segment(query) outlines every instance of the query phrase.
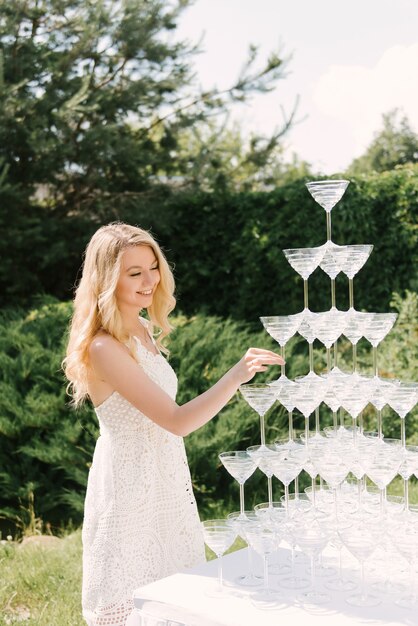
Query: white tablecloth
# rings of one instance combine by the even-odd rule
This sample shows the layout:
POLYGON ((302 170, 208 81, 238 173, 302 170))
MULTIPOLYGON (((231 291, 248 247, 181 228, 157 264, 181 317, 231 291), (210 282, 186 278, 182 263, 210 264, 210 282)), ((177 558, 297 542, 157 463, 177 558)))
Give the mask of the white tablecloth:
MULTIPOLYGON (((138 614, 129 621, 129 626, 326 626, 352 626, 360 624, 372 626, 418 626, 418 610, 405 609, 394 604, 394 599, 398 596, 380 592, 382 603, 374 607, 361 608, 349 605, 344 599, 350 592, 331 591, 324 588, 327 577, 317 576, 318 589, 330 593, 331 601, 323 606, 302 602, 300 596, 306 590, 291 590, 280 587, 280 576, 270 575, 271 585, 280 589, 283 599, 272 608, 260 609, 253 603, 258 587, 246 588, 235 584, 236 577, 248 571, 248 549, 243 549, 223 557, 223 565, 226 593, 224 598, 210 597, 210 591, 217 587, 217 559, 190 570, 173 575, 136 590, 134 594, 134 602, 138 614)), ((349 562, 349 569, 344 572, 359 584, 360 575, 357 563, 345 554, 344 560, 349 562)), ((309 567, 303 555, 298 555, 297 573, 309 578, 309 567)), ((373 579, 384 583, 387 573, 383 564, 380 570, 374 569, 373 579)), ((282 563, 290 561, 290 550, 279 549, 279 559, 282 563)), ((262 560, 255 554, 254 563, 256 573, 262 574, 262 560)), ((396 566, 392 556, 386 567, 396 566)), ((367 574, 371 581, 371 571, 367 574)))

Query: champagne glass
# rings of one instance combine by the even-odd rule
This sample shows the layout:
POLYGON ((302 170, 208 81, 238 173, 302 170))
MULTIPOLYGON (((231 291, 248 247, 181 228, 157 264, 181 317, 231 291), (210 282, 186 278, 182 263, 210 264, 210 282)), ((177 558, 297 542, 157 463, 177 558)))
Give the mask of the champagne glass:
POLYGON ((257 466, 253 459, 251 457, 246 451, 228 451, 219 454, 219 458, 224 466, 232 477, 239 483, 240 493, 240 511, 241 519, 245 519, 244 492, 244 485, 246 481, 254 472, 257 466))
POLYGON ((405 416, 411 411, 418 401, 418 382, 402 382, 396 385, 395 385, 388 389, 387 398, 387 402, 392 409, 398 414, 401 419, 401 437, 402 445, 405 447, 406 440, 405 435, 405 416))
MULTIPOLYGON (((377 411, 377 416, 378 420, 377 425, 378 437, 383 438, 382 419, 382 410, 387 403, 392 389, 399 384, 399 381, 392 379, 385 379, 378 377, 374 377, 375 384, 370 386, 371 391, 369 399, 371 404, 374 406, 377 411)), ((402 434, 404 441, 404 431, 402 434)))
POLYGON ((350 310, 347 316, 343 334, 349 340, 352 345, 353 363, 353 373, 357 373, 357 343, 363 335, 365 326, 370 315, 375 315, 372 313, 361 312, 350 310))
MULTIPOLYGON (((289 339, 295 335, 300 324, 300 319, 296 316, 266 316, 262 317, 259 317, 266 331, 279 343, 281 350, 281 355, 284 361, 285 359, 285 346, 289 339)), ((281 367, 281 375, 285 376, 285 363, 281 367)))
POLYGON ((369 402, 370 388, 370 381, 360 376, 354 374, 351 376, 340 380, 335 389, 335 393, 337 396, 341 406, 352 418, 353 437, 356 439, 357 429, 357 419, 369 402))
MULTIPOLYGON (((417 606, 417 599, 415 575, 415 566, 418 559, 418 522, 412 523, 409 520, 399 524, 399 522, 391 524, 388 531, 389 536, 394 546, 407 562, 409 567, 409 580, 410 586, 409 593, 395 600, 395 602, 398 606, 416 610, 417 606)), ((416 512, 414 515, 416 518, 416 512)))
POLYGON ((403 461, 399 469, 399 475, 403 478, 404 484, 404 496, 405 510, 409 512, 409 487, 408 482, 411 476, 418 473, 418 446, 408 445, 404 445, 404 454, 403 461))
POLYGON ((222 557, 226 550, 231 547, 235 540, 236 536, 236 531, 231 523, 224 519, 215 519, 213 520, 206 520, 201 523, 205 543, 216 555, 218 559, 218 580, 217 589, 210 594, 216 596, 221 596, 225 595, 223 580, 222 557))
POLYGON ((393 313, 375 313, 368 317, 364 325, 363 336, 371 343, 373 352, 373 368, 374 376, 378 376, 377 359, 377 348, 380 343, 391 330, 397 318, 397 314, 393 313))
POLYGON ((246 528, 252 523, 257 520, 257 514, 253 511, 244 511, 245 519, 241 518, 241 512, 233 512, 227 515, 227 519, 233 526, 237 535, 238 535, 247 543, 248 547, 247 553, 248 555, 248 573, 239 575, 236 579, 237 585, 249 587, 259 586, 262 582, 262 578, 254 573, 253 562, 253 550, 249 544, 246 535, 246 528))
MULTIPOLYGON (((277 533, 276 553, 278 552, 279 544, 284 532, 284 526, 287 519, 287 513, 284 503, 280 502, 262 503, 255 505, 254 510, 256 515, 261 519, 267 518, 267 522, 272 528, 276 529, 277 533)), ((269 571, 274 574, 280 574, 289 573, 289 566, 286 564, 281 564, 277 555, 277 562, 271 562, 271 557, 270 555, 269 571)))
POLYGON ((336 309, 335 284, 336 276, 341 272, 343 264, 346 258, 347 254, 346 246, 341 246, 336 244, 329 240, 324 245, 325 252, 320 264, 320 268, 331 278, 331 308, 336 309))
POLYGON ((338 533, 342 542, 349 552, 359 561, 361 568, 361 588, 360 592, 349 596, 345 598, 347 603, 355 606, 364 607, 371 607, 382 603, 379 597, 367 591, 365 583, 365 562, 370 558, 381 541, 383 533, 382 525, 379 519, 369 515, 367 516, 363 513, 356 513, 351 515, 348 522, 346 518, 338 527, 338 533))
POLYGON ((250 546, 263 558, 263 590, 252 596, 252 600, 258 608, 271 608, 277 606, 277 601, 281 599, 281 594, 270 586, 268 560, 269 555, 276 551, 278 543, 278 538, 277 529, 271 524, 267 518, 263 517, 256 522, 253 522, 247 527, 246 536, 250 546))
MULTIPOLYGON (((330 351, 331 347, 343 333, 345 326, 347 317, 345 312, 334 309, 330 309, 332 310, 320 313, 311 321, 311 324, 318 340, 325 345, 327 354, 327 367, 328 371, 331 371, 331 356, 330 351)), ((337 351, 335 348, 334 355, 334 365, 337 366, 337 351)))
POLYGON ((301 597, 301 601, 307 601, 314 604, 321 604, 329 602, 331 599, 328 593, 320 592, 317 588, 317 579, 315 573, 315 561, 319 556, 327 544, 329 539, 329 534, 324 526, 315 521, 299 521, 295 522, 293 532, 296 543, 304 553, 310 557, 311 565, 311 590, 303 593, 301 597))
POLYGON ((268 384, 256 383, 248 383, 240 385, 239 390, 249 405, 258 413, 260 420, 261 445, 265 447, 265 415, 267 412, 276 401, 276 395, 273 389, 268 384))
POLYGON ((286 510, 288 513, 289 493, 289 484, 299 475, 303 468, 306 457, 305 447, 299 443, 293 442, 291 444, 286 440, 278 440, 274 442, 277 449, 277 459, 272 462, 274 475, 279 481, 283 483, 285 490, 285 504, 286 510))
POLYGON ((266 475, 268 483, 268 498, 270 507, 273 506, 272 483, 273 471, 273 464, 277 457, 277 448, 273 445, 260 446, 256 445, 257 446, 251 446, 247 448, 247 452, 257 465, 258 468, 266 475))
POLYGON ((345 246, 347 254, 344 259, 341 260, 342 265, 341 270, 349 278, 349 310, 354 312, 354 305, 353 282, 354 277, 364 265, 369 257, 373 249, 373 245, 363 244, 365 245, 351 245, 345 246))
POLYGON ((288 412, 288 417, 289 425, 288 429, 290 442, 294 439, 293 426, 293 411, 295 407, 293 391, 297 384, 283 375, 278 381, 274 381, 271 386, 274 390, 278 402, 284 406, 288 412))
POLYGON ((298 333, 308 342, 309 350, 309 374, 314 374, 313 351, 313 343, 316 338, 315 330, 313 326, 310 322, 314 320, 317 314, 307 310, 297 315, 302 316, 300 320, 300 324, 298 329, 298 333))
POLYGON ((308 445, 309 435, 309 417, 322 402, 327 390, 327 383, 320 377, 314 377, 306 377, 295 384, 297 385, 292 391, 293 398, 296 408, 305 416, 305 433, 306 439, 305 444, 308 445))
POLYGON ((304 311, 309 310, 308 295, 308 278, 319 265, 322 259, 324 251, 321 245, 320 247, 310 248, 284 249, 283 252, 291 267, 303 278, 304 286, 304 311))
POLYGON ((373 446, 373 454, 364 454, 362 458, 362 462, 365 472, 370 479, 380 490, 380 500, 381 511, 382 518, 384 513, 384 491, 389 484, 395 477, 398 472, 403 460, 401 441, 396 439, 381 439, 377 444, 373 446))
POLYGON ((347 180, 321 180, 319 181, 311 181, 306 184, 307 189, 314 199, 326 212, 327 236, 327 240, 331 241, 331 212, 333 208, 341 199, 344 194, 349 183, 347 180))

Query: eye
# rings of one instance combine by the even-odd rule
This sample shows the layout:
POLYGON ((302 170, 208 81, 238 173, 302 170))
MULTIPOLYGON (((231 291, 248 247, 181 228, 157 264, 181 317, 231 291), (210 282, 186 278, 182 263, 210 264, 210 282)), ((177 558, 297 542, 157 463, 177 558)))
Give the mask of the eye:
POLYGON ((151 268, 151 270, 159 270, 159 266, 158 265, 156 266, 151 268))
POLYGON ((131 277, 135 277, 141 275, 141 272, 137 272, 139 273, 135 273, 130 275, 131 277))

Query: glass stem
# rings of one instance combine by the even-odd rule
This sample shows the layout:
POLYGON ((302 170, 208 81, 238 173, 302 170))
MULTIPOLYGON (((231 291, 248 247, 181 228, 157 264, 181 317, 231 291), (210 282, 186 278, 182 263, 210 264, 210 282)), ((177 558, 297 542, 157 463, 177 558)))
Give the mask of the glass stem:
POLYGON ((244 515, 245 508, 244 505, 244 484, 242 483, 239 484, 240 490, 240 514, 243 515, 244 515))
POLYGON ((333 423, 334 431, 336 432, 338 428, 337 416, 337 412, 335 411, 332 412, 333 419, 333 423))
POLYGON ((313 343, 309 343, 309 369, 310 373, 313 373, 314 371, 313 351, 313 343))
POLYGON ((338 519, 338 504, 337 499, 338 501, 337 494, 337 488, 336 488, 334 489, 333 490, 334 499, 335 515, 336 519, 338 519))
POLYGON ((344 409, 340 408, 340 427, 343 428, 344 428, 344 417, 343 410, 344 409))
POLYGON ((372 349, 373 355, 373 368, 374 376, 378 377, 377 359, 377 347, 375 346, 373 346, 373 351, 372 349))
POLYGON ((378 421, 377 419, 378 431, 378 435, 381 440, 383 438, 382 425, 382 412, 381 410, 377 410, 377 415, 378 421))
POLYGON ((307 417, 305 417, 305 438, 306 444, 308 447, 309 433, 309 416, 307 417))
POLYGON ((269 507, 272 507, 273 498, 272 493, 272 476, 268 476, 268 495, 269 507))
POLYGON ((289 441, 292 441, 293 439, 293 412, 291 411, 288 412, 289 428, 289 441))
POLYGON ((334 367, 337 367, 338 363, 338 341, 337 339, 334 343, 334 367))
POLYGON ((364 562, 363 560, 360 562, 361 570, 361 598, 362 600, 366 599, 365 584, 364 562))
POLYGON ((315 571, 315 556, 313 555, 310 556, 311 572, 311 581, 312 591, 314 591, 316 590, 315 571))
POLYGON ((353 443, 356 444, 357 436, 357 421, 355 417, 352 418, 353 437, 353 443))
POLYGON ((406 444, 405 424, 405 418, 401 418, 401 442, 403 447, 405 448, 406 444))
POLYGON ((295 495, 298 500, 299 488, 299 477, 296 477, 294 483, 295 495))
POLYGON ((409 490, 408 479, 404 479, 404 507, 407 512, 408 512, 409 508, 409 490))
POLYGON ((327 240, 330 241, 331 241, 331 214, 330 210, 329 213, 327 210, 326 215, 326 222, 327 236, 327 240))
POLYGON ((283 486, 285 486, 285 503, 286 511, 288 512, 289 494, 289 488, 288 484, 283 486))
POLYGON ((310 308, 308 306, 308 283, 307 279, 304 279, 304 308, 306 309, 310 308))
POLYGON ((327 367, 328 373, 331 371, 331 355, 330 348, 326 348, 327 367))
POLYGON ((312 497, 313 507, 315 510, 316 504, 316 482, 315 478, 311 478, 312 488, 312 497))
POLYGON ((260 415, 260 423, 261 441, 261 445, 264 446, 265 446, 265 428, 264 415, 260 415))
POLYGON ((268 562, 268 558, 267 554, 263 554, 263 584, 264 582, 263 587, 265 592, 269 592, 269 583, 268 562))
POLYGON ((354 304, 353 285, 353 278, 349 278, 349 308, 352 309, 354 308, 354 304))
POLYGON ((363 412, 361 412, 358 417, 359 417, 358 421, 359 427, 359 432, 362 433, 363 433, 363 412))
POLYGON ((218 558, 218 586, 220 592, 223 588, 223 577, 222 558, 222 553, 218 558))
POLYGON ((383 518, 383 517, 385 509, 384 490, 385 489, 380 489, 380 494, 379 492, 380 498, 380 513, 382 520, 383 518))
POLYGON ((352 351, 353 357, 353 372, 354 374, 357 370, 357 343, 353 344, 352 343, 352 347, 353 353, 352 351))
MULTIPOLYGON (((285 345, 279 347, 281 347, 281 356, 285 361, 285 345)), ((285 364, 282 364, 281 367, 281 375, 284 376, 285 376, 285 364)))
POLYGON ((315 410, 315 430, 316 434, 319 434, 320 429, 319 414, 319 408, 318 406, 315 410))
POLYGON ((336 308, 336 302, 335 285, 335 279, 332 279, 331 277, 331 298, 332 308, 336 308))

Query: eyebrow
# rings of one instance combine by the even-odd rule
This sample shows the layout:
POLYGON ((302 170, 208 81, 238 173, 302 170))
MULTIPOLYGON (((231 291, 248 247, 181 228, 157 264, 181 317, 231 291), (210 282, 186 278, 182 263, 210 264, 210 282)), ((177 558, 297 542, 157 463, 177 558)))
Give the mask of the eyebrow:
MULTIPOLYGON (((135 266, 131 266, 125 271, 131 271, 133 269, 143 269, 143 267, 142 266, 138 266, 134 265, 135 266)), ((151 264, 151 266, 155 264, 156 262, 158 265, 158 261, 156 258, 151 264)))

